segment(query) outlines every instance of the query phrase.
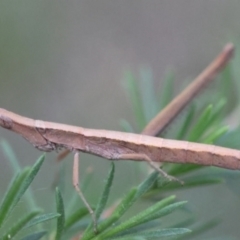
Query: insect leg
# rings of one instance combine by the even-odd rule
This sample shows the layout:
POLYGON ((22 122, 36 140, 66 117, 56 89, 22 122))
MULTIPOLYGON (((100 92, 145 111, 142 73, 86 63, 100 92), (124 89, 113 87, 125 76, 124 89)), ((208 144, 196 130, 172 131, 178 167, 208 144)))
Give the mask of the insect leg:
POLYGON ((78 194, 86 207, 88 210, 92 218, 94 230, 95 233, 97 233, 97 224, 96 217, 93 210, 86 199, 79 186, 79 152, 76 151, 74 154, 73 171, 73 177, 72 182, 73 180, 73 185, 78 194))
POLYGON ((181 183, 182 185, 183 183, 184 182, 174 177, 169 175, 163 170, 154 164, 154 163, 148 156, 144 154, 132 153, 128 153, 126 154, 122 154, 117 158, 119 159, 123 159, 140 160, 145 160, 153 169, 157 171, 164 177, 170 181, 176 181, 181 183))

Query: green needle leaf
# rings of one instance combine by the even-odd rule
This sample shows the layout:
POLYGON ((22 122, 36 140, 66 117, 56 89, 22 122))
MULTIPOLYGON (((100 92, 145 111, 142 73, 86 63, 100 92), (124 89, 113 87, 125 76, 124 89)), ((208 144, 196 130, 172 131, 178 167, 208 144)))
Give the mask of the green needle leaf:
MULTIPOLYGON (((3 140, 2 139, 0 143, 4 154, 11 164, 12 170, 13 168, 14 175, 21 171, 21 166, 20 168, 19 162, 13 150, 7 141, 3 140)), ((28 190, 25 196, 25 198, 28 202, 32 209, 36 208, 37 205, 35 201, 34 202, 34 197, 32 193, 31 189, 28 190)))
MULTIPOLYGON (((130 228, 154 219, 158 217, 162 214, 167 214, 174 210, 170 208, 171 204, 168 209, 164 210, 164 212, 159 213, 159 209, 160 210, 169 205, 175 198, 175 196, 171 196, 169 197, 164 199, 145 210, 131 218, 115 227, 112 227, 110 230, 103 233, 96 237, 94 240, 106 239, 107 238, 112 237, 117 234, 130 228)), ((185 204, 185 202, 181 202, 181 204, 185 204)))
POLYGON ((176 139, 179 139, 180 140, 184 138, 185 137, 188 130, 190 126, 192 121, 193 121, 193 118, 195 114, 195 110, 196 110, 194 106, 195 105, 191 105, 189 110, 184 121, 183 120, 183 124, 184 125, 180 126, 179 134, 178 132, 176 139))
MULTIPOLYGON (((120 218, 132 205, 135 201, 135 197, 137 190, 138 189, 134 188, 130 190, 130 191, 122 200, 118 205, 112 214, 108 219, 102 221, 98 226, 98 231, 101 232, 102 232, 110 226, 120 219, 120 218)), ((94 235, 93 231, 87 231, 83 236, 81 240, 86 240, 91 239, 93 238, 95 234, 94 235)))
POLYGON ((175 75, 173 70, 168 70, 165 75, 163 85, 162 89, 161 87, 159 106, 160 105, 159 109, 163 109, 171 100, 173 96, 173 84, 175 80, 175 75))
POLYGON ((135 199, 138 199, 139 198, 148 191, 157 179, 159 175, 160 174, 156 171, 152 173, 146 178, 146 180, 144 181, 138 186, 137 191, 135 197, 135 199))
POLYGON ((40 223, 44 222, 60 217, 61 215, 57 213, 50 213, 46 214, 43 214, 38 216, 30 221, 25 227, 26 228, 31 227, 40 223))
POLYGON ((20 240, 39 240, 45 235, 46 235, 47 232, 45 231, 42 231, 28 235, 25 237, 20 240))
POLYGON ((33 166, 32 168, 28 168, 22 171, 14 180, 6 194, 4 198, 3 199, 0 209, 0 228, 6 219, 9 214, 13 209, 27 189, 30 185, 33 180, 40 169, 45 157, 45 155, 42 155, 33 166))
MULTIPOLYGON (((110 191, 114 175, 115 169, 113 161, 111 164, 111 168, 109 172, 109 174, 107 178, 105 186, 101 196, 98 202, 95 213, 96 219, 98 220, 104 209, 106 205, 110 191)), ((92 230, 92 224, 93 226, 92 222, 87 229, 87 232, 92 230)))
POLYGON ((197 141, 203 134, 206 129, 206 128, 208 125, 209 120, 212 113, 213 106, 211 104, 209 105, 208 105, 198 119, 197 123, 195 125, 192 129, 190 133, 189 134, 188 141, 192 141, 193 142, 197 141))
POLYGON ((130 97, 130 101, 131 100, 137 121, 138 125, 139 123, 139 128, 142 129, 145 125, 145 118, 143 108, 141 105, 141 97, 139 93, 139 89, 137 84, 136 81, 135 77, 131 71, 127 71, 126 73, 125 71, 125 78, 124 76, 125 81, 123 82, 124 84, 124 86, 128 93, 130 97))
POLYGON ((63 201, 62 196, 59 189, 57 187, 55 193, 56 201, 57 211, 60 215, 60 217, 58 217, 57 222, 56 236, 55 238, 56 240, 60 240, 62 236, 64 230, 65 220, 64 204, 63 201))
POLYGON ((3 152, 6 158, 8 159, 11 164, 14 174, 15 174, 20 171, 21 171, 21 166, 20 168, 19 162, 13 150, 7 141, 3 140, 2 139, 0 143, 3 150, 3 152))
POLYGON ((122 237, 114 238, 110 238, 113 240, 128 240, 132 239, 133 240, 142 239, 149 240, 157 238, 158 239, 174 237, 176 238, 177 237, 184 234, 191 233, 192 231, 186 228, 167 228, 169 229, 165 229, 142 232, 139 234, 130 235, 122 237))
POLYGON ((80 208, 73 213, 73 214, 66 218, 65 225, 65 231, 66 231, 70 228, 81 219, 87 215, 89 214, 89 212, 87 208, 85 207, 81 207, 83 208, 80 208))
POLYGON ((34 211, 28 214, 21 219, 11 227, 12 228, 8 230, 1 238, 1 239, 6 240, 12 239, 20 230, 24 228, 25 225, 37 215, 42 212, 38 210, 36 211, 34 211))
POLYGON ((157 113, 158 111, 157 105, 157 102, 154 89, 154 83, 151 69, 147 68, 141 68, 140 71, 140 83, 142 102, 142 106, 145 118, 148 123, 157 113))
POLYGON ((6 192, 4 197, 3 198, 0 208, 0 228, 2 225, 6 220, 8 216, 11 212, 17 203, 19 199, 17 198, 19 189, 21 188, 21 186, 26 178, 30 171, 30 169, 29 168, 25 168, 22 172, 15 177, 10 185, 10 186, 6 192))
POLYGON ((99 201, 97 205, 95 213, 96 215, 96 219, 98 220, 100 216, 106 205, 109 195, 113 180, 115 169, 114 163, 112 161, 111 166, 111 168, 109 172, 109 174, 107 178, 105 186, 99 201))
POLYGON ((203 142, 203 143, 208 144, 212 144, 218 139, 228 132, 229 128, 228 126, 224 126, 222 127, 221 127, 212 132, 207 136, 205 138, 203 142))

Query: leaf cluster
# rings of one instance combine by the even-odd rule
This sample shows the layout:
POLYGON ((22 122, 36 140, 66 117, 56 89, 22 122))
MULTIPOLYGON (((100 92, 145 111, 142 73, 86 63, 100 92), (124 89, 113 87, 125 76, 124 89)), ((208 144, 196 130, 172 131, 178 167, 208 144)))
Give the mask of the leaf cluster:
MULTIPOLYGON (((113 240, 173 239, 191 239, 218 224, 218 220, 209 220, 201 224, 193 225, 195 221, 186 205, 187 201, 178 201, 175 195, 169 195, 169 191, 200 187, 205 185, 221 183, 223 179, 214 168, 209 175, 203 171, 205 167, 188 164, 164 164, 163 167, 168 173, 184 180, 185 184, 181 186, 176 182, 168 182, 156 172, 152 172, 144 181, 130 190, 115 203, 109 206, 108 201, 115 173, 115 166, 111 162, 109 172, 101 195, 93 208, 98 222, 98 233, 94 233, 90 217, 87 209, 76 204, 77 197, 66 203, 59 188, 56 188, 55 193, 56 210, 52 213, 44 213, 38 208, 30 189, 26 192, 44 161, 45 155, 40 157, 32 167, 21 169, 12 149, 6 142, 2 140, 1 145, 4 152, 10 161, 13 169, 17 173, 5 194, 0 205, 0 239, 12 239, 15 235, 20 236, 16 239, 26 240, 49 239, 113 240), (9 218, 23 196, 29 207, 27 213, 17 221, 12 221, 9 228, 5 226, 9 222, 9 218), (130 208, 142 201, 152 201, 150 206, 124 219, 124 215, 129 212, 130 208), (181 221, 173 225, 174 212, 181 212, 181 221), (43 222, 50 221, 55 221, 52 229, 45 229, 43 222), (165 221, 167 214, 170 221, 165 221)), ((215 102, 202 105, 194 102, 189 106, 184 115, 179 118, 174 128, 163 134, 175 139, 212 144, 217 142, 227 146, 233 144, 229 138, 238 137, 240 133, 239 128, 231 130, 224 124, 224 119, 234 107, 228 106, 225 98, 227 94, 224 89, 215 102)), ((136 119, 136 125, 131 124, 125 120, 120 121, 125 131, 140 132, 145 126, 173 97, 174 82, 175 78, 173 72, 169 72, 165 78, 164 87, 156 94, 151 71, 147 69, 141 69, 139 80, 130 72, 126 73, 124 85, 131 100, 136 119)), ((228 79, 230 89, 232 82, 231 72, 228 67, 220 77, 228 79)), ((85 189, 90 180, 89 174, 81 189, 85 189)))

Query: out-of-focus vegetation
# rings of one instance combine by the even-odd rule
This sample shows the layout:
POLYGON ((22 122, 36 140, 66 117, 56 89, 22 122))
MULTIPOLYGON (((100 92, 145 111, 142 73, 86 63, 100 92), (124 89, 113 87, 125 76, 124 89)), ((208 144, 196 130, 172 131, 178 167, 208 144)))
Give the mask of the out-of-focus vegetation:
MULTIPOLYGON (((115 171, 114 163, 110 163, 110 170, 96 206, 93 206, 98 222, 98 235, 94 234, 89 213, 79 200, 77 192, 71 202, 65 202, 61 187, 56 189, 56 209, 49 213, 38 209, 37 204, 34 199, 33 193, 29 190, 25 193, 43 163, 44 156, 39 159, 34 166, 21 170, 12 149, 6 142, 2 141, 2 149, 8 157, 16 175, 2 199, 0 210, 0 229, 1 239, 9 239, 18 234, 18 239, 80 239, 84 240, 93 239, 97 240, 118 239, 124 240, 129 239, 163 239, 167 237, 177 239, 192 239, 211 229, 219 223, 220 219, 207 219, 203 222, 199 222, 192 209, 188 207, 187 198, 182 201, 178 200, 177 193, 182 190, 213 184, 221 184, 228 175, 224 170, 211 167, 206 167, 188 164, 163 164, 162 168, 171 175, 176 176, 185 182, 183 186, 176 182, 169 182, 157 173, 153 172, 141 183, 122 196, 115 196, 115 202, 107 203, 112 188, 115 171), (20 199, 27 204, 27 209, 17 222, 10 218, 20 199), (144 201, 151 203, 149 207, 138 212, 128 213, 131 206, 144 201), (44 225, 44 221, 50 221, 48 225, 44 225), (124 214, 128 216, 124 218, 124 214), (26 197, 23 197, 24 192, 26 197)), ((226 101, 233 86, 231 66, 227 67, 221 75, 219 84, 222 91, 216 91, 214 98, 212 93, 202 103, 195 101, 186 109, 172 128, 163 135, 167 137, 211 144, 215 143, 230 147, 236 147, 235 139, 240 136, 239 127, 229 130, 224 121, 238 103, 230 104, 226 101)), ((154 82, 148 69, 142 69, 138 82, 132 72, 126 73, 124 85, 131 100, 136 121, 131 124, 125 120, 120 121, 125 131, 138 132, 173 98, 174 73, 167 75, 161 91, 157 94, 154 88, 154 82)), ((90 174, 83 182, 82 186, 83 190, 89 184, 90 174)))

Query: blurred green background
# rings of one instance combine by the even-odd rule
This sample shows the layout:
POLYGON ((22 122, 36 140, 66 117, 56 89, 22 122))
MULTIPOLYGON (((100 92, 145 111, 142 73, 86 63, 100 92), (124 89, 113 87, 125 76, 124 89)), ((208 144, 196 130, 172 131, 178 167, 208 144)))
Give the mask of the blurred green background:
MULTIPOLYGON (((121 130, 119 120, 123 118, 133 122, 134 116, 122 85, 124 71, 130 70, 137 74, 142 67, 151 67, 156 87, 161 89, 161 82, 168 68, 175 70, 177 89, 187 79, 191 80, 220 52, 225 43, 232 41, 238 44, 240 17, 239 13, 240 5, 239 1, 146 1, 112 1, 108 0, 96 1, 4 1, 0 2, 0 106, 7 109, 32 118, 78 125, 85 127, 121 130)), ((223 236, 228 235, 238 239, 240 235, 239 223, 240 217, 240 192, 234 192, 225 184, 217 185, 175 193, 183 200, 187 200, 201 221, 219 216, 223 221, 217 228, 206 233, 206 237, 223 236)), ((34 191, 41 207, 49 209, 54 202, 54 195, 50 188, 56 169, 55 161, 56 153, 50 153, 34 184, 34 191)), ((108 161, 82 153, 81 176, 88 166, 92 166, 95 175, 89 187, 87 197, 93 201, 98 195, 109 166, 108 161)), ((19 137, 0 128, 0 136, 11 144, 22 166, 31 164, 41 153, 19 137)), ((136 173, 135 165, 127 162, 116 164, 116 177, 112 194, 119 195, 135 183, 139 182, 144 175, 136 173)), ((0 150, 0 189, 3 193, 12 177, 11 169, 4 154, 0 150)), ((67 157, 66 189, 72 190, 70 173, 72 156, 67 157)), ((234 117, 229 117, 229 124, 235 124, 239 114, 235 113, 234 117)), ((239 71, 235 67, 236 86, 239 71)), ((236 189, 240 183, 234 182, 236 189)))

